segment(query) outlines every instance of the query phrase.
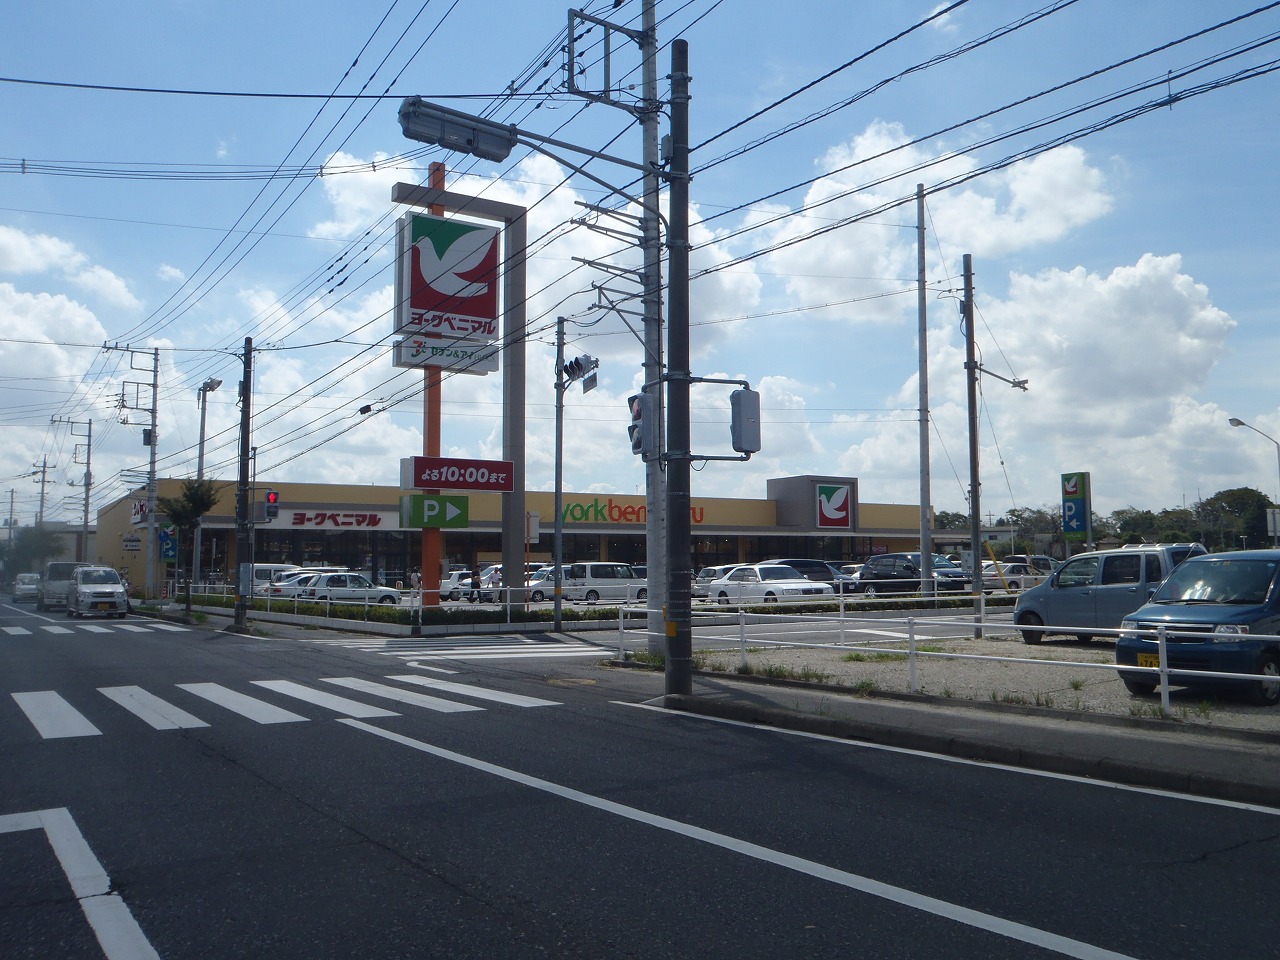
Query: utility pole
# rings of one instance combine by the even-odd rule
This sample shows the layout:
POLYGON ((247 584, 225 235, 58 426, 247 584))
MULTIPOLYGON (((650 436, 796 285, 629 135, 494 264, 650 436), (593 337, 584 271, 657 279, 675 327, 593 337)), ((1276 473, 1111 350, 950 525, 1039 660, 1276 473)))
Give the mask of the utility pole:
POLYGON ((147 549, 146 597, 153 600, 155 594, 155 567, 157 543, 155 514, 157 487, 156 475, 158 436, 158 402, 159 352, 157 348, 152 350, 152 386, 150 416, 151 423, 147 499, 147 524, 148 528, 147 549))
POLYGON ((44 518, 46 497, 47 475, 48 467, 47 460, 47 456, 43 456, 40 464, 38 464, 40 479, 37 481, 40 487, 39 506, 36 521, 36 527, 41 528, 44 524, 44 518))
MULTIPOLYGON (((90 495, 92 483, 91 465, 92 443, 92 420, 83 423, 63 418, 56 417, 51 419, 52 423, 69 425, 73 436, 81 436, 74 431, 79 426, 86 426, 85 460, 85 471, 83 481, 84 490, 82 526, 82 537, 76 553, 76 560, 81 561, 89 561, 88 551, 90 495)), ((80 445, 76 445, 73 455, 73 460, 79 463, 78 454, 80 445)))
POLYGON ((7 542, 11 545, 13 540, 14 530, 14 503, 15 491, 12 487, 9 492, 10 498, 8 524, 8 535, 7 542))
POLYGON ((916 190, 917 233, 918 337, 920 500, 921 591, 926 597, 934 594, 935 586, 932 570, 931 507, 928 365, 926 267, 925 196, 923 184, 918 184, 916 190))
MULTIPOLYGON (((975 603, 980 602, 982 595, 981 566, 980 562, 981 534, 979 443, 979 424, 977 400, 977 385, 980 370, 976 358, 976 348, 974 324, 972 256, 966 253, 963 257, 963 279, 964 289, 962 306, 966 348, 966 364, 970 475, 970 535, 972 590, 975 596, 975 603)), ((975 627, 975 636, 980 636, 980 627, 975 627)))
POLYGON ((252 589, 252 552, 249 523, 249 478, 252 381, 252 338, 246 337, 244 344, 243 367, 243 378, 240 385, 241 418, 240 441, 236 503, 237 560, 238 568, 236 580, 237 586, 233 630, 243 632, 247 625, 247 610, 249 595, 252 589))
POLYGON ((671 133, 668 252, 670 273, 668 291, 668 343, 666 479, 668 574, 665 687, 667 694, 692 694, 691 567, 691 449, 689 405, 690 383, 688 201, 689 197, 689 85, 687 40, 674 40, 671 49, 671 133))

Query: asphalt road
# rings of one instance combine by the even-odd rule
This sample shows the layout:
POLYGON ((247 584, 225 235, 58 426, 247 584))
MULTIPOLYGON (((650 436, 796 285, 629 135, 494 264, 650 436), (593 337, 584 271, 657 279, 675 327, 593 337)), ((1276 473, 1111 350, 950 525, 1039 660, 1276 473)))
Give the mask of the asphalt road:
POLYGON ((1240 956, 1273 953, 1278 811, 1149 793, 709 720, 646 706, 650 679, 600 667, 596 658, 564 655, 564 644, 459 640, 425 660, 389 647, 361 649, 315 640, 244 637, 145 621, 74 622, 0 605, 0 934, 5 958, 613 957, 1162 957, 1240 956))

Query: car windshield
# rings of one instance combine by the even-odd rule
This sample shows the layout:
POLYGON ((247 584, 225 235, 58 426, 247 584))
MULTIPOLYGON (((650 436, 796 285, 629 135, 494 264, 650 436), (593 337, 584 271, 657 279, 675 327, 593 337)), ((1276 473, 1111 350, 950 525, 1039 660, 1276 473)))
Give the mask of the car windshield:
POLYGON ((959 569, 959 566, 947 557, 943 555, 935 555, 932 555, 932 566, 934 569, 943 568, 948 568, 959 569))
POLYGON ((117 573, 113 570, 94 570, 90 569, 83 572, 80 576, 81 582, 91 584, 117 584, 120 582, 117 573))
POLYGON ((784 566, 766 566, 757 568, 760 576, 761 580, 775 580, 802 579, 799 573, 792 568, 784 566))
POLYGON ((1257 605, 1265 601, 1280 562, 1273 559, 1223 559, 1214 561, 1182 564, 1166 579, 1153 598, 1155 603, 1174 603, 1185 602, 1257 605))
POLYGON ((39 580, 38 575, 32 574, 20 574, 17 578, 17 583, 21 584, 30 585, 37 584, 39 580))

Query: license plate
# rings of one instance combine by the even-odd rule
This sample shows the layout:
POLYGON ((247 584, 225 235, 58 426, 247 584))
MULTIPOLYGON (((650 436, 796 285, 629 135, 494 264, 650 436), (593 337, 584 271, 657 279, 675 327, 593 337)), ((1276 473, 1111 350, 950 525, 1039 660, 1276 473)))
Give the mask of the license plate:
POLYGON ((1137 665, 1141 667, 1160 668, 1159 655, 1154 653, 1137 653, 1137 665))
POLYGON ((95 609, 102 611, 108 611, 114 609, 114 604, 109 602, 100 602, 95 605, 95 609))

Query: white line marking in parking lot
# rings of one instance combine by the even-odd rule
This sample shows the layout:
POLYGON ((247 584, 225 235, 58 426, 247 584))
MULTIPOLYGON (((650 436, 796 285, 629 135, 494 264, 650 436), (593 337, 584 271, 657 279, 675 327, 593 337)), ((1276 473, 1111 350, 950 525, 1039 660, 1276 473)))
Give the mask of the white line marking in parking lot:
POLYGON ((576 803, 837 885, 994 934, 1081 960, 1133 960, 1126 955, 1000 917, 985 913, 766 847, 612 801, 369 725, 360 720, 343 720, 339 722, 424 753, 576 803))
POLYGON ((51 739, 101 735, 101 731, 54 691, 12 692, 12 696, 43 739, 51 739))

